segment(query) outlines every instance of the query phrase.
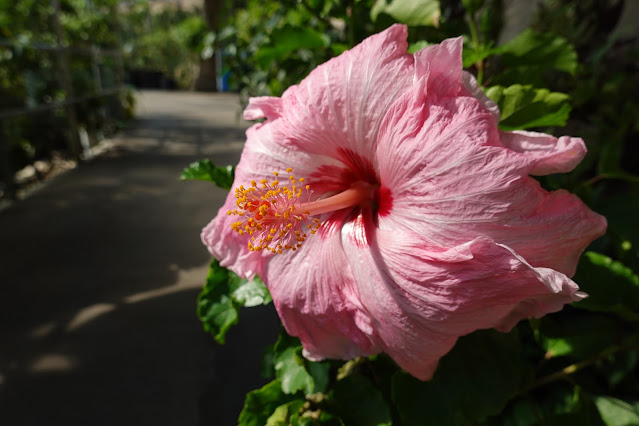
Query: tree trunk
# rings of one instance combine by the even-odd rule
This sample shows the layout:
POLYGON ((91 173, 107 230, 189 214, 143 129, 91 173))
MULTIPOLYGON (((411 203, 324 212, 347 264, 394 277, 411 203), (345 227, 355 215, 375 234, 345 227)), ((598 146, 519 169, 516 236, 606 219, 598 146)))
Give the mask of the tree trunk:
MULTIPOLYGON (((200 68, 198 77, 195 83, 195 90, 202 91, 217 91, 217 70, 215 54, 207 59, 200 59, 200 68)), ((216 33, 220 21, 223 3, 223 0, 203 0, 203 3, 206 21, 210 30, 216 33)), ((217 41, 214 46, 215 52, 217 49, 217 41)))

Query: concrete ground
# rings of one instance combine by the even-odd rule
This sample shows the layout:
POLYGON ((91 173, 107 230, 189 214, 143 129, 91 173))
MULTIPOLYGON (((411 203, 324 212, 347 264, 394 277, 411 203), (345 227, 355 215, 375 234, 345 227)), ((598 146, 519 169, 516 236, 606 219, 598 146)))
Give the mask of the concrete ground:
POLYGON ((243 310, 239 325, 230 331, 225 346, 219 346, 204 332, 195 314, 195 301, 206 275, 210 256, 199 240, 199 231, 215 215, 226 194, 207 182, 179 182, 180 171, 189 163, 208 156, 218 165, 237 164, 248 124, 239 120, 239 103, 234 95, 145 91, 138 94, 137 121, 117 138, 114 150, 55 179, 27 199, 0 213, 0 425, 138 425, 235 425, 246 392, 266 382, 259 377, 259 362, 264 346, 275 341, 280 324, 271 306, 243 310))

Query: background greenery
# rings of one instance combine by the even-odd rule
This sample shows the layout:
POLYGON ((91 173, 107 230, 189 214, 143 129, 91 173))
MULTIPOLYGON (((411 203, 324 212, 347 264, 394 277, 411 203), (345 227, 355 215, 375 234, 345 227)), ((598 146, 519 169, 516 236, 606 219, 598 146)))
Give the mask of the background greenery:
MULTIPOLYGON (((639 203, 639 160, 636 142, 639 131, 639 52, 637 38, 623 38, 613 32, 625 2, 597 0, 549 0, 543 3, 528 28, 512 40, 497 44, 504 23, 501 0, 393 0, 357 1, 305 0, 292 2, 248 1, 243 8, 234 11, 216 34, 233 86, 247 96, 278 95, 321 63, 394 22, 408 23, 412 51, 451 36, 465 35, 464 64, 480 81, 502 110, 501 129, 530 129, 584 137, 589 149, 587 157, 573 173, 540 178, 546 189, 567 188, 609 219, 609 233, 592 244, 582 258, 575 280, 591 297, 539 320, 522 321, 509 335, 485 329, 461 338, 453 350, 444 357, 432 381, 422 383, 398 369, 391 359, 383 355, 344 362, 332 361, 314 363, 302 358, 300 342, 284 333, 265 351, 263 372, 272 382, 248 394, 238 423, 242 425, 551 425, 639 425, 639 227, 635 224, 639 203)), ((245 282, 213 261, 207 282, 198 300, 198 313, 205 327, 221 344, 244 307, 270 303, 270 298, 261 281, 245 282)), ((227 189, 232 182, 232 168, 216 168, 210 161, 201 161, 186 168, 183 179, 207 179, 227 189)))
POLYGON ((55 2, 38 0, 0 0, 0 114, 26 109, 32 110, 25 114, 16 114, 0 119, 0 137, 3 141, 4 148, 0 154, 3 163, 2 174, 10 174, 37 160, 48 160, 55 154, 69 157, 78 152, 69 151, 69 142, 78 136, 70 134, 69 114, 73 111, 75 121, 93 143, 116 130, 121 121, 132 116, 133 99, 130 93, 116 91, 122 78, 119 59, 120 41, 118 27, 117 0, 60 0, 58 14, 59 32, 56 25, 55 2), (75 98, 85 99, 71 107, 46 108, 75 98), (67 57, 68 68, 65 73, 61 58, 67 57), (99 96, 103 89, 110 91, 110 96, 99 96), (93 52, 104 52, 97 56, 93 52))
POLYGON ((158 88, 189 88, 193 86, 198 70, 200 58, 210 46, 212 36, 200 9, 183 10, 176 7, 155 8, 147 0, 59 0, 58 20, 61 31, 56 28, 56 0, 0 0, 0 114, 12 113, 10 117, 0 117, 0 196, 9 189, 3 186, 2 177, 38 160, 49 160, 53 157, 73 157, 75 153, 68 148, 77 135, 71 134, 70 113, 74 113, 78 126, 86 132, 92 144, 113 133, 134 115, 134 97, 131 90, 122 90, 107 96, 99 96, 102 89, 116 91, 122 83, 136 79, 142 84, 151 84, 158 88), (43 108, 76 98, 86 98, 72 107, 43 108), (68 61, 68 71, 61 70, 60 46, 64 47, 68 61), (95 61, 91 50, 104 53, 95 61), (25 114, 12 114, 23 109, 31 110, 25 114), (69 90, 64 83, 65 76, 69 83, 69 90), (100 74, 100 84, 96 78, 96 73, 100 74))

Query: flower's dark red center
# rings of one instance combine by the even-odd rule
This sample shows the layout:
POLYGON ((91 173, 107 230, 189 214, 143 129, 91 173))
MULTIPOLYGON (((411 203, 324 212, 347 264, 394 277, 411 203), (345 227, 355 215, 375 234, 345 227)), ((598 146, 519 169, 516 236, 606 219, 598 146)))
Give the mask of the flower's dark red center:
POLYGON ((368 209, 374 218, 387 216, 392 211, 393 199, 391 191, 381 183, 374 166, 369 159, 349 149, 339 148, 336 152, 336 157, 344 165, 325 165, 319 168, 311 177, 314 183, 313 187, 316 193, 338 193, 358 185, 369 185, 373 189, 371 198, 367 204, 356 206, 360 209, 368 209))

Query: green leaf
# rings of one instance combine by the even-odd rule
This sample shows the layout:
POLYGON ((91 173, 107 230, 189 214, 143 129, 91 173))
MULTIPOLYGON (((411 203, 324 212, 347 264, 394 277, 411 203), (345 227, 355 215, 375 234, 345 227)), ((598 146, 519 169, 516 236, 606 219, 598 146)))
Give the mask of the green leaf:
POLYGON ((229 272, 224 268, 214 259, 211 263, 209 272, 206 282, 202 291, 197 298, 197 314, 203 324, 204 329, 212 335, 222 345, 225 341, 225 336, 228 329, 238 321, 238 314, 237 307, 230 295, 229 278, 229 272))
POLYGON ((231 290, 231 296, 236 303, 245 307, 252 307, 260 305, 267 305, 273 300, 268 290, 261 279, 255 277, 250 281, 240 278, 236 275, 231 273, 231 277, 229 279, 229 283, 231 290))
POLYGON ((392 17, 398 22, 411 26, 438 26, 441 13, 440 8, 440 2, 436 0, 377 0, 371 9, 370 16, 372 21, 376 21, 379 14, 384 13, 392 17))
POLYGON ((296 414, 305 403, 305 399, 297 399, 282 405, 276 408, 272 415, 267 419, 266 426, 288 426, 290 423, 290 419, 291 415, 296 414))
POLYGON ((392 398, 404 425, 423 425, 426 414, 430 424, 439 425, 452 425, 460 423, 473 423, 500 412, 519 388, 524 368, 520 361, 520 351, 519 340, 515 332, 504 334, 491 330, 482 330, 460 338, 451 352, 443 357, 433 379, 428 382, 422 382, 401 371, 393 377, 392 390, 392 398))
POLYGON ((609 426, 635 426, 639 425, 639 412, 637 404, 632 405, 622 400, 616 398, 605 396, 600 396, 595 398, 595 403, 605 424, 609 426))
POLYGON ((334 411, 343 421, 345 425, 354 426, 382 426, 391 425, 391 414, 390 409, 379 390, 367 379, 360 375, 351 375, 337 382, 330 398, 330 403, 334 411))
POLYGON ((416 52, 423 49, 431 44, 424 40, 423 40, 410 44, 408 47, 408 53, 414 54, 416 52))
POLYGON ((523 398, 519 398, 513 401, 498 415, 489 418, 481 425, 486 426, 534 426, 538 425, 555 426, 573 425, 586 426, 601 426, 597 410, 590 398, 584 396, 579 387, 566 382, 556 382, 544 387, 542 391, 529 393, 523 398))
POLYGON ((330 380, 330 376, 329 376, 331 365, 329 361, 324 361, 320 362, 308 362, 308 370, 313 379, 314 383, 314 388, 313 392, 318 393, 316 392, 325 393, 326 391, 330 380))
POLYGON ((576 358, 581 359, 594 355, 619 342, 624 338, 619 322, 614 319, 604 315, 579 311, 574 312, 562 312, 554 316, 546 316, 540 321, 539 336, 541 346, 547 351, 546 358, 570 355, 576 358))
POLYGON ((330 44, 330 39, 326 35, 306 27, 295 27, 288 25, 282 28, 274 30, 270 35, 270 42, 260 47, 255 54, 255 59, 262 68, 267 68, 272 61, 285 59, 293 52, 299 49, 319 49, 328 47, 330 44))
POLYGON ((289 348, 277 356, 275 363, 276 376, 282 381, 282 389, 286 394, 291 394, 301 390, 306 394, 312 393, 314 389, 314 384, 312 376, 306 371, 303 358, 298 354, 302 349, 293 348, 289 348))
POLYGON ((270 294, 261 280, 256 277, 250 281, 242 279, 232 272, 220 266, 214 258, 210 264, 210 268, 205 285, 197 300, 197 313, 205 330, 213 335, 220 344, 224 344, 227 330, 238 321, 238 309, 243 306, 248 307, 269 304, 272 300, 270 294))
POLYGON ((463 67, 467 68, 495 54, 499 50, 491 46, 481 44, 477 48, 464 46, 462 54, 463 58, 463 67))
POLYGON ((276 408, 293 400, 295 397, 291 395, 287 395, 282 392, 280 381, 276 379, 260 389, 252 391, 247 394, 244 406, 239 416, 238 422, 238 426, 264 426, 275 410, 276 408))
POLYGON ((204 159, 193 163, 183 170, 180 176, 180 180, 203 180, 212 182, 221 188, 230 190, 232 186, 234 178, 234 167, 229 165, 225 167, 217 167, 208 159, 204 159))
POLYGON ((639 321, 639 277, 631 269, 616 261, 602 254, 594 252, 586 252, 581 259, 574 279, 580 286, 582 290, 589 294, 588 298, 573 304, 577 308, 595 311, 613 313, 629 321, 639 321))
POLYGON ((304 360, 301 355, 302 347, 298 339, 289 336, 283 330, 274 346, 274 366, 277 377, 281 382, 283 392, 289 394, 293 394, 301 390, 307 395, 313 393, 315 385, 312 375, 306 370, 304 360))
POLYGON ((330 46, 333 56, 338 56, 349 49, 349 45, 342 43, 332 43, 330 46))
POLYGON ((498 50, 502 56, 501 61, 504 66, 509 67, 531 66, 542 69, 548 69, 550 68, 574 74, 578 66, 577 54, 573 46, 564 38, 548 33, 536 33, 528 28, 512 40, 502 45, 498 50))
POLYGON ((564 126, 571 110, 569 103, 569 95, 557 92, 551 92, 546 89, 536 89, 531 86, 525 86, 517 84, 508 87, 496 86, 490 87, 485 93, 498 104, 501 113, 500 128, 504 130, 514 130, 535 127, 558 126, 564 126))

